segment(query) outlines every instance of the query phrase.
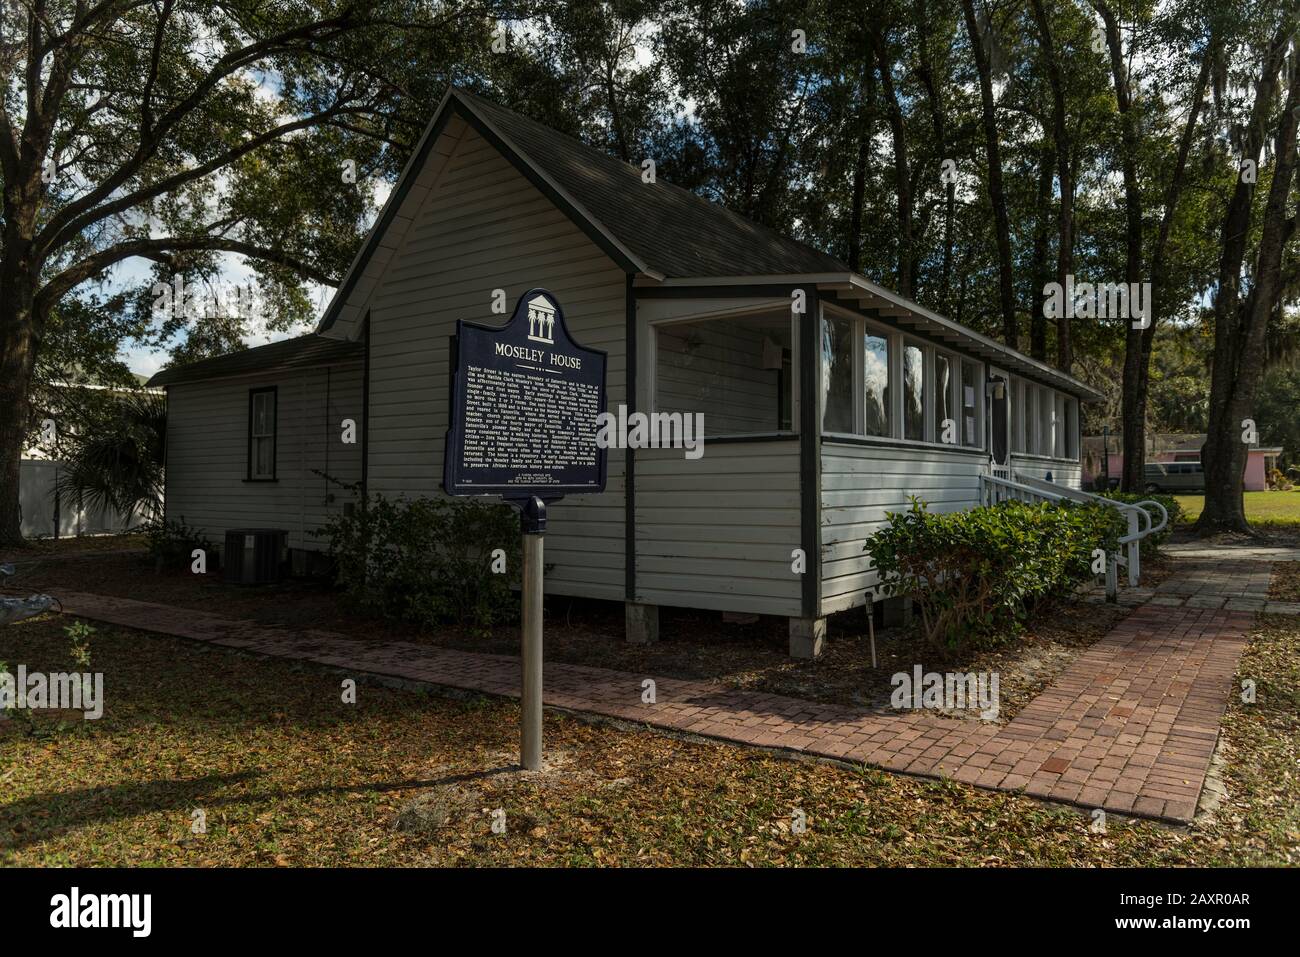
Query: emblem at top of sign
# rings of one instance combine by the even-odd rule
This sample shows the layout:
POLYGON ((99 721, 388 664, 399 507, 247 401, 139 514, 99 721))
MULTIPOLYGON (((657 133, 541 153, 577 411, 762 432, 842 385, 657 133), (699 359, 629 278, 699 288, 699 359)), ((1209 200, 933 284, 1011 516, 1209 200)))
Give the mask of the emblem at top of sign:
POLYGON ((554 328, 556 317, 556 310, 549 300, 545 296, 537 295, 528 302, 529 340, 550 344, 554 344, 554 328))

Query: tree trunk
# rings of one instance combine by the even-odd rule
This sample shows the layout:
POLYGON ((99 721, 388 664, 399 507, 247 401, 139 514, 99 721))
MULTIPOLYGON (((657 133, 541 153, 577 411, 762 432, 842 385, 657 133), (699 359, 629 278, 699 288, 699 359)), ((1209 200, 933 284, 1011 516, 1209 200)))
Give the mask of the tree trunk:
POLYGON ((979 80, 982 109, 982 123, 985 136, 988 171, 987 177, 989 197, 993 212, 996 243, 999 262, 999 293, 1004 341, 1010 347, 1017 348, 1018 340, 1012 272, 1012 258, 1009 234, 1009 221, 1003 185, 1001 160, 996 118, 996 106, 993 96, 989 62, 976 18, 973 0, 962 0, 965 21, 979 80))
MULTIPOLYGON (((1060 194, 1058 221, 1058 257, 1056 281, 1062 289, 1067 288, 1067 277, 1072 273, 1073 251, 1073 205, 1074 193, 1071 140, 1067 126, 1064 83, 1047 13, 1041 0, 1030 0, 1038 30, 1042 57, 1052 92, 1052 127, 1060 194)), ((1067 310, 1062 309, 1057 318, 1057 364, 1063 371, 1070 372, 1073 364, 1071 321, 1067 310)))
MULTIPOLYGON (((1296 164, 1297 108, 1300 104, 1300 82, 1290 77, 1276 142, 1274 168, 1261 231, 1255 271, 1255 284, 1243 308, 1216 316, 1216 348, 1211 390, 1211 415, 1203 459, 1205 463, 1206 494, 1204 508, 1196 527, 1201 535, 1222 531, 1251 531, 1244 512, 1243 486, 1247 449, 1244 420, 1251 418, 1264 362, 1267 324, 1278 304, 1281 287, 1281 260, 1289 230, 1286 206, 1296 164)), ((1275 70, 1257 88, 1258 97, 1275 84, 1275 70)))
POLYGON ((1147 308, 1147 327, 1142 330, 1136 371, 1137 377, 1130 397, 1128 381, 1123 384, 1122 399, 1131 405, 1130 415, 1133 421, 1145 424, 1148 404, 1151 357, 1156 327, 1163 310, 1166 297, 1165 283, 1167 278, 1166 253, 1184 182, 1188 159, 1195 136, 1201 105, 1205 96, 1211 72, 1216 42, 1213 33, 1208 41, 1197 80, 1193 88, 1188 114, 1166 191, 1163 214, 1151 258, 1151 296, 1147 308))
MULTIPOLYGON (((1125 281, 1130 289, 1139 287, 1143 280, 1143 247, 1141 195, 1137 169, 1138 133, 1118 20, 1106 2, 1093 0, 1093 5, 1103 19, 1121 129, 1121 164, 1125 189, 1126 253, 1125 281)), ((1145 396, 1140 394, 1143 330, 1135 325, 1131 315, 1125 318, 1125 352, 1121 398, 1123 449, 1122 489, 1127 492, 1142 491, 1145 481, 1145 396)))
MULTIPOLYGON (((1242 362, 1248 329, 1243 329, 1243 312, 1240 303, 1240 283, 1249 233, 1255 184, 1239 175, 1223 220, 1223 251, 1219 261, 1218 292, 1214 298, 1214 366, 1210 382, 1210 408, 1201 461, 1205 470, 1205 504, 1195 530, 1203 535, 1226 531, 1249 532, 1242 492, 1245 453, 1242 432, 1244 388, 1238 377, 1249 377, 1249 401, 1254 399, 1260 369, 1243 368, 1242 362)), ((1242 154, 1243 159, 1257 164, 1264 138, 1264 130, 1295 19, 1294 13, 1280 27, 1265 50, 1242 154)), ((1292 160, 1295 148, 1295 121, 1289 104, 1283 116, 1283 132, 1290 124, 1292 160)), ((1277 167, 1274 171, 1273 190, 1278 189, 1286 144, 1279 138, 1277 167)), ((1291 169, 1287 164, 1283 193, 1290 189, 1291 169)), ((1269 311, 1265 309, 1260 331, 1261 338, 1269 311)), ((1255 316, 1256 308, 1249 303, 1247 316, 1255 316)), ((1273 193, 1270 189, 1269 211, 1273 213, 1273 193)), ((1264 238, 1259 247, 1264 255, 1264 238)))
POLYGON ((34 285, 22 277, 6 278, 10 281, 0 282, 0 545, 10 546, 22 544, 20 490, 21 461, 30 423, 30 390, 35 351, 33 317, 34 285))
POLYGON ((1047 320, 1044 311, 1043 291, 1049 281, 1048 258, 1050 244, 1049 231, 1049 222, 1051 214, 1051 192, 1054 151, 1050 144, 1045 143, 1040 161, 1037 189, 1036 218, 1031 265, 1032 287, 1030 299, 1030 356, 1045 363, 1047 354, 1046 337, 1047 320))
POLYGON ((857 117, 857 147, 854 168, 849 227, 847 261, 850 269, 856 272, 861 271, 861 245, 864 210, 867 167, 870 153, 870 142, 872 130, 872 110, 874 98, 874 73, 870 64, 870 57, 864 51, 857 117))
POLYGON ((899 234, 898 241, 897 280, 899 293, 910 299, 914 299, 912 197, 905 124, 892 76, 892 62, 888 55, 883 34, 879 29, 873 31, 873 42, 892 138, 899 234))
MULTIPOLYGON (((945 116, 941 90, 934 74, 934 69, 930 55, 930 36, 921 36, 919 41, 917 74, 926 92, 929 105, 937 154, 941 162, 951 159, 948 152, 945 116)), ((955 204, 956 183, 952 181, 945 183, 943 247, 939 281, 939 290, 935 302, 939 313, 947 316, 950 306, 951 282, 954 248, 955 204)), ((915 23, 928 23, 928 18, 924 0, 918 0, 915 6, 915 23)))

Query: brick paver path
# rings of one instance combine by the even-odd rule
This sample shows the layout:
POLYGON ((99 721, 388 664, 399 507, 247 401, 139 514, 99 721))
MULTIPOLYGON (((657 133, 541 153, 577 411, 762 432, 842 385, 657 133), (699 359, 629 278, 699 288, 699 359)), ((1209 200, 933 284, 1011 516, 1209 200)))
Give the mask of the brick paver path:
MULTIPOLYGON (((1268 597, 1273 565, 1259 554, 1272 552, 1284 556, 1283 560, 1300 560, 1300 549, 1271 549, 1221 548, 1214 552, 1186 550, 1180 555, 1171 546, 1169 551, 1178 556, 1177 573, 1154 587, 1121 588, 1117 594, 1118 604, 1132 606, 1149 603, 1166 607, 1186 607, 1300 616, 1300 602, 1273 600, 1268 597)), ((1100 603, 1106 600, 1102 585, 1094 585, 1084 596, 1085 600, 1100 603)))
MULTIPOLYGON (((642 703, 644 675, 556 663, 545 665, 545 704, 714 738, 858 762, 900 772, 959 780, 988 789, 1019 790, 1036 797, 1142 816, 1188 822, 1193 816, 1252 615, 1227 610, 1146 606, 1137 609, 1110 634, 1083 652, 1050 686, 1007 724, 945 718, 925 711, 868 710, 747 691, 728 690, 703 681, 656 678, 656 704, 642 703)), ((359 641, 337 633, 282 629, 154 603, 66 591, 60 596, 68 613, 124 626, 185 637, 263 654, 517 698, 521 663, 514 657, 457 651, 404 642, 359 641)))

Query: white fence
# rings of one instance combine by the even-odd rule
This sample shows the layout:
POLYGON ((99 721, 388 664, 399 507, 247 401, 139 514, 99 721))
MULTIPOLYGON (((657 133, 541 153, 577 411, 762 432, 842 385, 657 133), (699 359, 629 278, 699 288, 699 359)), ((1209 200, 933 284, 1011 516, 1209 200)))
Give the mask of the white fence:
POLYGON ((55 496, 55 488, 61 466, 61 462, 39 459, 22 459, 20 476, 21 528, 25 538, 66 537, 117 532, 138 526, 144 519, 138 515, 132 515, 126 523, 117 511, 112 509, 101 510, 84 508, 78 502, 66 500, 66 496, 55 496))

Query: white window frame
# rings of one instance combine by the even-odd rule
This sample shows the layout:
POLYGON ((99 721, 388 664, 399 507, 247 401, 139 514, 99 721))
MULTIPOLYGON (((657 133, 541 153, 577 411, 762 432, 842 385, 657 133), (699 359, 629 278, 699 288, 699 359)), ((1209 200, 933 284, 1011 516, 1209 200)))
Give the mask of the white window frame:
POLYGON ((1024 405, 1025 381, 1020 376, 1011 376, 1009 384, 1012 405, 1011 424, 1011 446, 1012 454, 1021 454, 1025 452, 1025 431, 1024 427, 1026 410, 1024 405))
POLYGON ((278 452, 278 385, 251 388, 248 394, 249 408, 248 431, 248 460, 246 474, 246 482, 273 482, 277 480, 278 452), (263 400, 269 404, 268 431, 258 433, 256 425, 258 400, 263 400), (258 468, 258 452, 259 442, 268 442, 270 447, 270 470, 262 473, 258 468))
POLYGON ((859 346, 854 351, 854 433, 822 432, 825 437, 869 442, 873 441, 971 451, 988 451, 983 394, 988 365, 981 360, 900 331, 884 323, 834 303, 825 303, 821 314, 855 322, 854 337, 859 346), (865 337, 868 333, 886 339, 889 348, 890 398, 889 406, 890 434, 885 436, 865 435, 865 337), (903 349, 907 344, 921 348, 923 357, 923 440, 904 438, 902 373, 903 349), (944 444, 938 424, 933 421, 937 398, 937 375, 935 357, 942 355, 949 361, 952 372, 949 388, 949 405, 955 418, 958 443, 944 444), (961 367, 963 363, 970 363, 975 369, 975 425, 976 445, 965 445, 964 440, 961 367))
POLYGON ((1025 382, 1025 389, 1026 402, 1025 411, 1026 433, 1025 454, 1038 456, 1041 436, 1039 421, 1040 397, 1040 388, 1037 384, 1030 382, 1025 382))
POLYGON ((898 437, 906 441, 925 443, 931 441, 929 424, 930 408, 929 393, 932 387, 928 367, 932 365, 933 347, 923 340, 903 334, 899 334, 898 361, 899 370, 898 393, 899 420, 898 437), (910 347, 920 349, 922 357, 921 370, 922 378, 921 389, 922 411, 922 435, 920 439, 907 439, 905 433, 905 412, 906 406, 904 385, 904 350, 910 347))
POLYGON ((985 433, 985 384, 987 380, 987 365, 980 360, 959 356, 957 383, 958 402, 955 408, 959 416, 959 448, 988 451, 985 433), (965 437, 963 379, 961 372, 961 364, 970 363, 974 368, 974 403, 975 415, 974 432, 977 444, 971 445, 965 443, 965 437))
POLYGON ((1067 425, 1066 404, 1067 398, 1063 392, 1053 391, 1053 455, 1059 459, 1065 459, 1067 450, 1065 432, 1067 425))
POLYGON ((901 352, 899 344, 901 337, 897 331, 884 324, 862 317, 858 317, 856 354, 860 367, 855 370, 855 398, 861 421, 854 420, 860 437, 871 439, 892 440, 901 439, 901 352), (889 428, 887 436, 865 435, 865 338, 868 334, 885 339, 887 346, 888 379, 887 383, 889 428))
MULTIPOLYGON (((955 446, 962 449, 961 441, 960 381, 961 375, 960 364, 962 360, 961 356, 948 350, 935 347, 931 350, 934 356, 943 355, 948 362, 950 371, 948 393, 948 405, 950 410, 954 415, 954 423, 957 428, 958 441, 955 446)), ((946 447, 954 447, 950 444, 943 444, 941 435, 935 435, 932 441, 946 447)), ((937 370, 935 376, 935 384, 937 387, 937 370)))

